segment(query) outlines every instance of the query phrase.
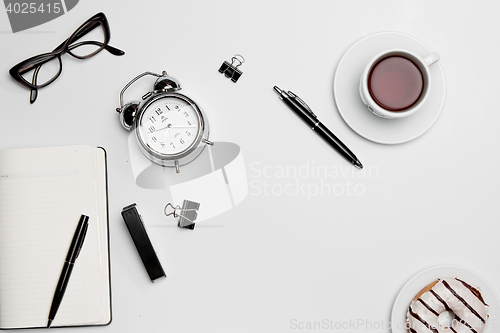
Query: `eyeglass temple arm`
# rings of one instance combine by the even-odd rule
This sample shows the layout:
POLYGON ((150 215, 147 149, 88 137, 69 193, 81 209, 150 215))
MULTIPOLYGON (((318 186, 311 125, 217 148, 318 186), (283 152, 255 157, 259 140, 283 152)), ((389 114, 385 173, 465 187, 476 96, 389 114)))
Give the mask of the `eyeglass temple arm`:
MULTIPOLYGON (((104 46, 105 49, 112 54, 117 56, 126 54, 121 50, 107 44, 109 40, 110 33, 108 24, 105 15, 100 12, 101 16, 97 14, 92 22, 88 23, 83 23, 84 27, 75 34, 73 39, 77 40, 101 25, 104 30, 106 39, 104 43, 93 42, 94 45, 104 46)), ((56 49, 58 49, 64 45, 68 41, 66 40, 56 49)), ((82 45, 83 44, 78 44, 68 49, 72 49, 75 47, 82 45)), ((90 41, 89 44, 93 44, 90 41)))
POLYGON ((96 41, 84 41, 71 45, 67 50, 71 50, 80 46, 85 45, 96 45, 100 47, 102 47, 112 54, 118 56, 120 56, 125 54, 125 52, 121 50, 110 45, 106 44, 96 41))
POLYGON ((109 45, 105 45, 104 48, 113 55, 120 56, 125 54, 125 52, 119 49, 109 45))
MULTIPOLYGON (((104 45, 103 43, 95 41, 83 41, 85 42, 80 42, 69 47, 68 49, 71 50, 77 47, 84 45, 95 45, 103 47, 109 52, 114 55, 119 56, 123 55, 126 53, 125 52, 112 46, 108 45, 104 45)), ((46 63, 58 57, 55 55, 51 57, 47 57, 44 61, 39 62, 35 65, 25 67, 19 70, 19 74, 24 74, 34 68, 38 71, 41 66, 46 63)), ((54 52, 58 49, 56 47, 56 49, 54 52)))
MULTIPOLYGON (((75 34, 73 39, 76 40, 82 37, 88 33, 90 32, 101 24, 102 23, 98 21, 94 21, 90 23, 89 23, 82 29, 75 34)), ((103 29, 107 30, 106 29, 106 27, 103 23, 103 29)), ((109 28, 108 30, 108 36, 109 34, 109 28)))
MULTIPOLYGON (((101 23, 97 21, 93 21, 86 26, 75 34, 73 38, 73 40, 77 40, 85 35, 90 32, 101 24, 101 23)), ((57 52, 63 49, 68 42, 71 37, 65 40, 52 51, 53 52, 57 52)), ((69 51, 70 50, 84 44, 76 44, 78 45, 68 46, 69 51)), ((94 42, 90 41, 90 44, 92 44, 101 46, 105 43, 94 42)), ((106 29, 105 25, 103 25, 103 29, 107 30, 106 29)), ((84 42, 79 42, 82 43, 86 43, 84 42)), ((114 52, 109 51, 112 53, 114 52)), ((88 41, 87 44, 89 44, 88 41)))
POLYGON ((35 67, 35 70, 40 67, 44 64, 58 57, 55 55, 51 57, 48 57, 45 59, 35 64, 32 64, 30 65, 19 69, 18 72, 21 75, 26 73, 34 69, 35 67))
MULTIPOLYGON (((32 104, 36 101, 38 94, 38 90, 35 88, 31 88, 30 91, 30 104, 32 104)), ((37 78, 38 73, 41 67, 41 65, 35 69, 32 80, 32 84, 36 86, 37 78)))

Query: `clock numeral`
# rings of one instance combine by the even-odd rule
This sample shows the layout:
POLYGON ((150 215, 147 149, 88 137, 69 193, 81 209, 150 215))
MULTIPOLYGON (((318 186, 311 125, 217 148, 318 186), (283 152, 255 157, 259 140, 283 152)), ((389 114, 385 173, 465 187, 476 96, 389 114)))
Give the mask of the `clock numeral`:
POLYGON ((178 105, 175 105, 175 109, 179 111, 180 111, 180 109, 178 105))
POLYGON ((165 148, 166 146, 164 142, 160 141, 160 144, 162 148, 165 148))
POLYGON ((189 121, 187 121, 188 125, 191 126, 193 124, 189 121))
POLYGON ((185 110, 184 113, 183 113, 185 117, 189 117, 189 115, 185 110))
POLYGON ((191 136, 192 134, 188 131, 185 132, 187 136, 191 136))
POLYGON ((156 122, 156 118, 155 120, 154 116, 152 116, 148 119, 153 123, 156 122))
POLYGON ((170 144, 174 150, 176 148, 173 142, 170 143, 170 144))
POLYGON ((180 141, 180 143, 184 145, 185 143, 186 142, 182 139, 178 140, 180 141))
POLYGON ((165 104, 165 107, 168 108, 166 109, 170 111, 170 107, 169 109, 168 105, 165 104))
POLYGON ((153 136, 151 139, 153 142, 157 142, 157 138, 153 136))
POLYGON ((163 112, 160 108, 156 108, 158 109, 155 109, 155 111, 157 115, 161 115, 163 112))
POLYGON ((154 126, 150 126, 148 129, 151 133, 155 131, 155 127, 154 126))

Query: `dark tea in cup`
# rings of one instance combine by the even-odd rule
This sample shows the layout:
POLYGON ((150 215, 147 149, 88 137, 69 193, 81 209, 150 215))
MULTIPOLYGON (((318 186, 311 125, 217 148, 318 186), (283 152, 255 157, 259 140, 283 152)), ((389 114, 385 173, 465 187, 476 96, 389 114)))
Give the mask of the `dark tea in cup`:
POLYGON ((424 57, 422 57, 410 51, 402 49, 389 49, 378 54, 367 63, 360 79, 359 91, 362 102, 367 106, 368 110, 377 116, 389 119, 401 118, 409 116, 422 109, 426 101, 431 90, 431 70, 429 67, 438 61, 440 57, 437 52, 433 52, 424 57))
POLYGON ((410 108, 418 102, 424 90, 424 78, 420 69, 412 60, 400 55, 393 55, 382 59, 375 63, 370 72, 368 78, 368 88, 370 95, 379 106, 389 111, 396 112, 404 111, 410 108))

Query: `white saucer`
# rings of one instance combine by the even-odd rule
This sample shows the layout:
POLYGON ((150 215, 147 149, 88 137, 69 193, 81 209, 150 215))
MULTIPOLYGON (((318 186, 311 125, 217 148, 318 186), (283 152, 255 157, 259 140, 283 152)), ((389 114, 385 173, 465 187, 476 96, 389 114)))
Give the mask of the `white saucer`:
POLYGON ((442 266, 437 266, 423 271, 415 276, 406 283, 397 296, 392 309, 391 318, 391 327, 393 333, 409 333, 405 327, 407 310, 409 305, 416 294, 429 284, 439 278, 460 278, 474 287, 478 286, 485 301, 489 306, 489 318, 486 323, 484 333, 500 332, 500 327, 499 323, 500 317, 500 301, 493 288, 480 276, 476 273, 468 269, 459 266, 447 265, 442 266))
POLYGON ((443 106, 445 98, 445 77, 440 61, 430 66, 432 78, 432 87, 425 107, 413 115, 399 119, 386 119, 378 117, 371 113, 362 102, 359 95, 359 81, 365 65, 377 54, 387 49, 396 48, 406 49, 424 57, 433 51, 416 38, 402 33, 394 32, 382 32, 365 37, 356 43, 344 54, 337 67, 334 79, 333 90, 337 107, 345 122, 359 135, 374 142, 385 144, 397 144, 410 141, 418 137, 428 130, 436 120, 443 106))

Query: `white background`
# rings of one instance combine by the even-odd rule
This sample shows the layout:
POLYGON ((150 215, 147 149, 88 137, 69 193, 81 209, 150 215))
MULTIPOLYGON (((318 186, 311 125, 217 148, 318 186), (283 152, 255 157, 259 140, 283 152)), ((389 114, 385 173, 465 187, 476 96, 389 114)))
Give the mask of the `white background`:
MULTIPOLYGON (((5 11, 0 10, 2 129, 0 133, 0 149, 79 144, 102 146, 108 151, 113 317, 111 326, 78 330, 116 332, 278 332, 301 331, 295 324, 321 321, 371 323, 375 326, 351 326, 341 331, 387 331, 391 308, 397 293, 412 276, 427 268, 443 264, 455 264, 475 270, 500 293, 498 189, 500 185, 498 144, 500 139, 498 97, 500 89, 499 2, 495 1, 198 1, 81 1, 74 9, 58 19, 20 33, 12 34, 5 11), (212 141, 230 141, 240 145, 248 173, 249 193, 243 204, 204 223, 219 227, 198 227, 193 231, 177 229, 175 220, 162 216, 168 193, 136 187, 128 161, 127 133, 120 125, 116 109, 121 88, 139 72, 164 70, 181 81, 185 92, 201 104, 210 120, 212 141), (335 69, 344 52, 359 39, 381 31, 397 31, 412 35, 440 54, 447 85, 444 109, 433 127, 416 141, 391 147, 370 142, 353 132, 338 115, 332 90, 335 69), (104 51, 91 59, 82 61, 63 55, 63 74, 53 84, 40 90, 36 104, 29 105, 29 92, 11 79, 7 71, 22 59, 54 49, 79 25, 98 11, 105 12, 111 26, 111 44, 127 52, 123 57, 115 57, 104 51), (321 120, 356 153, 367 171, 357 172, 286 108, 272 89, 274 85, 294 91, 310 105, 321 120), (168 277, 153 284, 149 280, 120 215, 122 207, 136 201, 168 277), (235 84, 218 73, 219 65, 237 52, 246 58, 241 79, 235 84), (322 182, 337 186, 337 194, 314 193, 313 188, 322 182), (322 179, 311 175, 319 166, 339 171, 322 179), (279 193, 289 184, 305 185, 307 192, 279 193), (292 174, 275 174, 286 169, 310 170, 295 179, 292 174), (265 181, 274 191, 266 193, 265 181)), ((150 83, 141 91, 126 96, 126 100, 139 99, 150 83)))

